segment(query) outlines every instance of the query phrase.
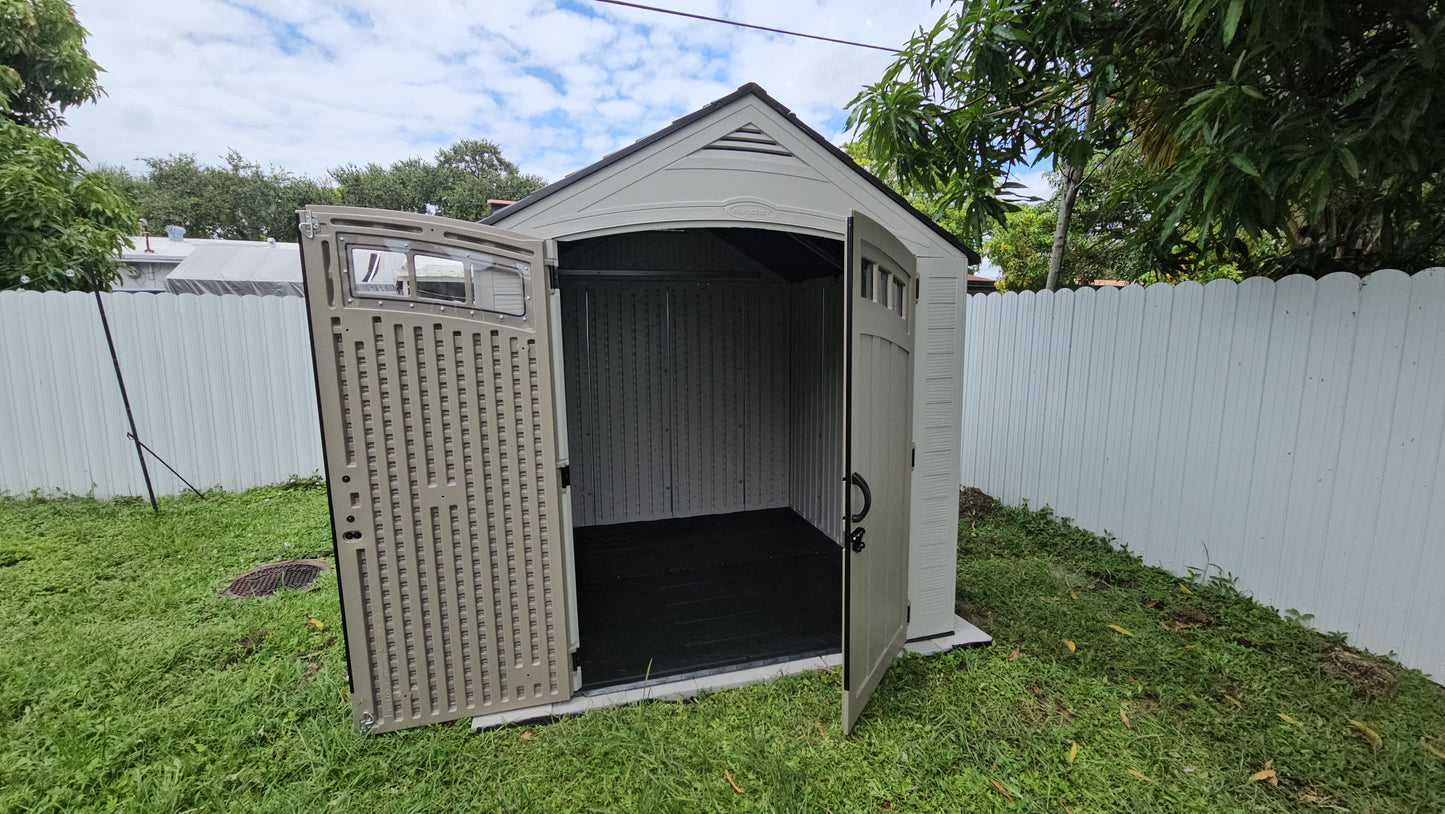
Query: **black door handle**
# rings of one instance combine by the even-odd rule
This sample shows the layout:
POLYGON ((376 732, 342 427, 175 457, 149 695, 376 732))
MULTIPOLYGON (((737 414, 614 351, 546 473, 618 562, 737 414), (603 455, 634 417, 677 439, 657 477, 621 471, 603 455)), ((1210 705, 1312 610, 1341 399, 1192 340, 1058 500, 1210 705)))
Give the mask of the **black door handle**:
POLYGON ((872 499, 871 495, 871 491, 866 481, 859 473, 855 472, 848 477, 849 482, 858 487, 861 491, 863 495, 864 503, 861 511, 851 516, 850 519, 852 523, 859 523, 867 516, 871 508, 872 499))

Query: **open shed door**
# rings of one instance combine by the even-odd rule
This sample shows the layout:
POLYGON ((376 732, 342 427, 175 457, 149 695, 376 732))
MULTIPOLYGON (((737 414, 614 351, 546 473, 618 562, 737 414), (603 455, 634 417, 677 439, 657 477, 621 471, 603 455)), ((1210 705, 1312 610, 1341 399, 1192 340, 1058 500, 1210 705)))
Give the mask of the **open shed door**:
POLYGON ((457 220, 368 209, 313 207, 301 213, 302 257, 355 719, 361 731, 387 731, 567 699, 571 696, 562 523, 544 242, 457 220))
POLYGON ((912 357, 916 300, 916 259, 898 239, 868 217, 854 211, 848 221, 846 252, 848 272, 846 370, 845 466, 848 473, 843 628, 843 731, 849 733, 890 664, 905 644, 908 618, 909 493, 912 460, 912 357))

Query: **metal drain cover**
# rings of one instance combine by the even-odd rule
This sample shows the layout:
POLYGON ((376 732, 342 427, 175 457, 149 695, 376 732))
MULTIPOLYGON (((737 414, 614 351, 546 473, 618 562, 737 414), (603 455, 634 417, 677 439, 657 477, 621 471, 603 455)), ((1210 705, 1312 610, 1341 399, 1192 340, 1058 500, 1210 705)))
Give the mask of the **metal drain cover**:
POLYGON ((235 576, 221 595, 238 598, 251 598, 269 596, 281 589, 308 590, 315 579, 321 572, 329 569, 329 565, 322 561, 310 559, 298 559, 263 565, 235 576))

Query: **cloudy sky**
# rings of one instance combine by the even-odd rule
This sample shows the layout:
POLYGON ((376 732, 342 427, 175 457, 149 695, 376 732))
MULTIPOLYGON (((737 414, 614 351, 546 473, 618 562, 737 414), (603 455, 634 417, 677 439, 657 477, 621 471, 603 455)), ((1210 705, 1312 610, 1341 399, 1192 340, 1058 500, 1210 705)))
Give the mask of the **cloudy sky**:
MULTIPOLYGON (((753 80, 827 137, 844 141, 845 104, 891 61, 885 52, 789 37, 579 0, 73 0, 79 19, 91 34, 87 47, 102 67, 106 96, 97 104, 70 110, 65 138, 78 144, 92 162, 137 166, 136 158, 193 152, 212 163, 232 147, 248 158, 319 178, 332 166, 424 156, 459 138, 489 138, 524 170, 554 180, 753 80)), ((653 5, 761 25, 893 47, 943 12, 923 0, 648 0, 653 5)))

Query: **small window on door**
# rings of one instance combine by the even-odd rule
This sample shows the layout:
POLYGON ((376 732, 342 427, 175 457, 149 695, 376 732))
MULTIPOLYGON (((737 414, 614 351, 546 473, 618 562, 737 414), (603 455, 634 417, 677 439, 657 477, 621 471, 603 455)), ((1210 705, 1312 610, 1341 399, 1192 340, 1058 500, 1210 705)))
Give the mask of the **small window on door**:
POLYGON ((349 255, 353 292, 362 295, 389 294, 402 294, 400 281, 408 276, 406 253, 376 248, 353 247, 349 255))
POLYGON ((467 302, 466 285, 466 267, 460 260, 417 253, 412 255, 413 277, 412 275, 413 295, 420 299, 439 301, 453 303, 463 303, 467 302))
POLYGON ((860 283, 860 297, 867 299, 873 299, 874 295, 874 284, 876 264, 872 261, 867 259, 863 259, 861 264, 860 283))
POLYGON ((881 268, 877 269, 877 294, 876 301, 885 307, 889 307, 889 297, 891 288, 890 283, 892 276, 889 272, 881 268))
POLYGON ((469 253, 452 256, 412 250, 401 251, 376 247, 352 247, 349 256, 353 292, 361 296, 397 296, 426 301, 465 305, 502 314, 524 316, 526 312, 525 276, 529 266, 480 254, 469 253))
POLYGON ((521 269, 510 267, 492 262, 480 265, 473 272, 473 283, 474 287, 473 304, 479 308, 500 313, 520 316, 525 314, 525 287, 523 273, 525 266, 521 269))
POLYGON ((905 289, 904 282, 895 276, 892 281, 892 288, 890 302, 892 309, 899 317, 905 317, 905 289))

